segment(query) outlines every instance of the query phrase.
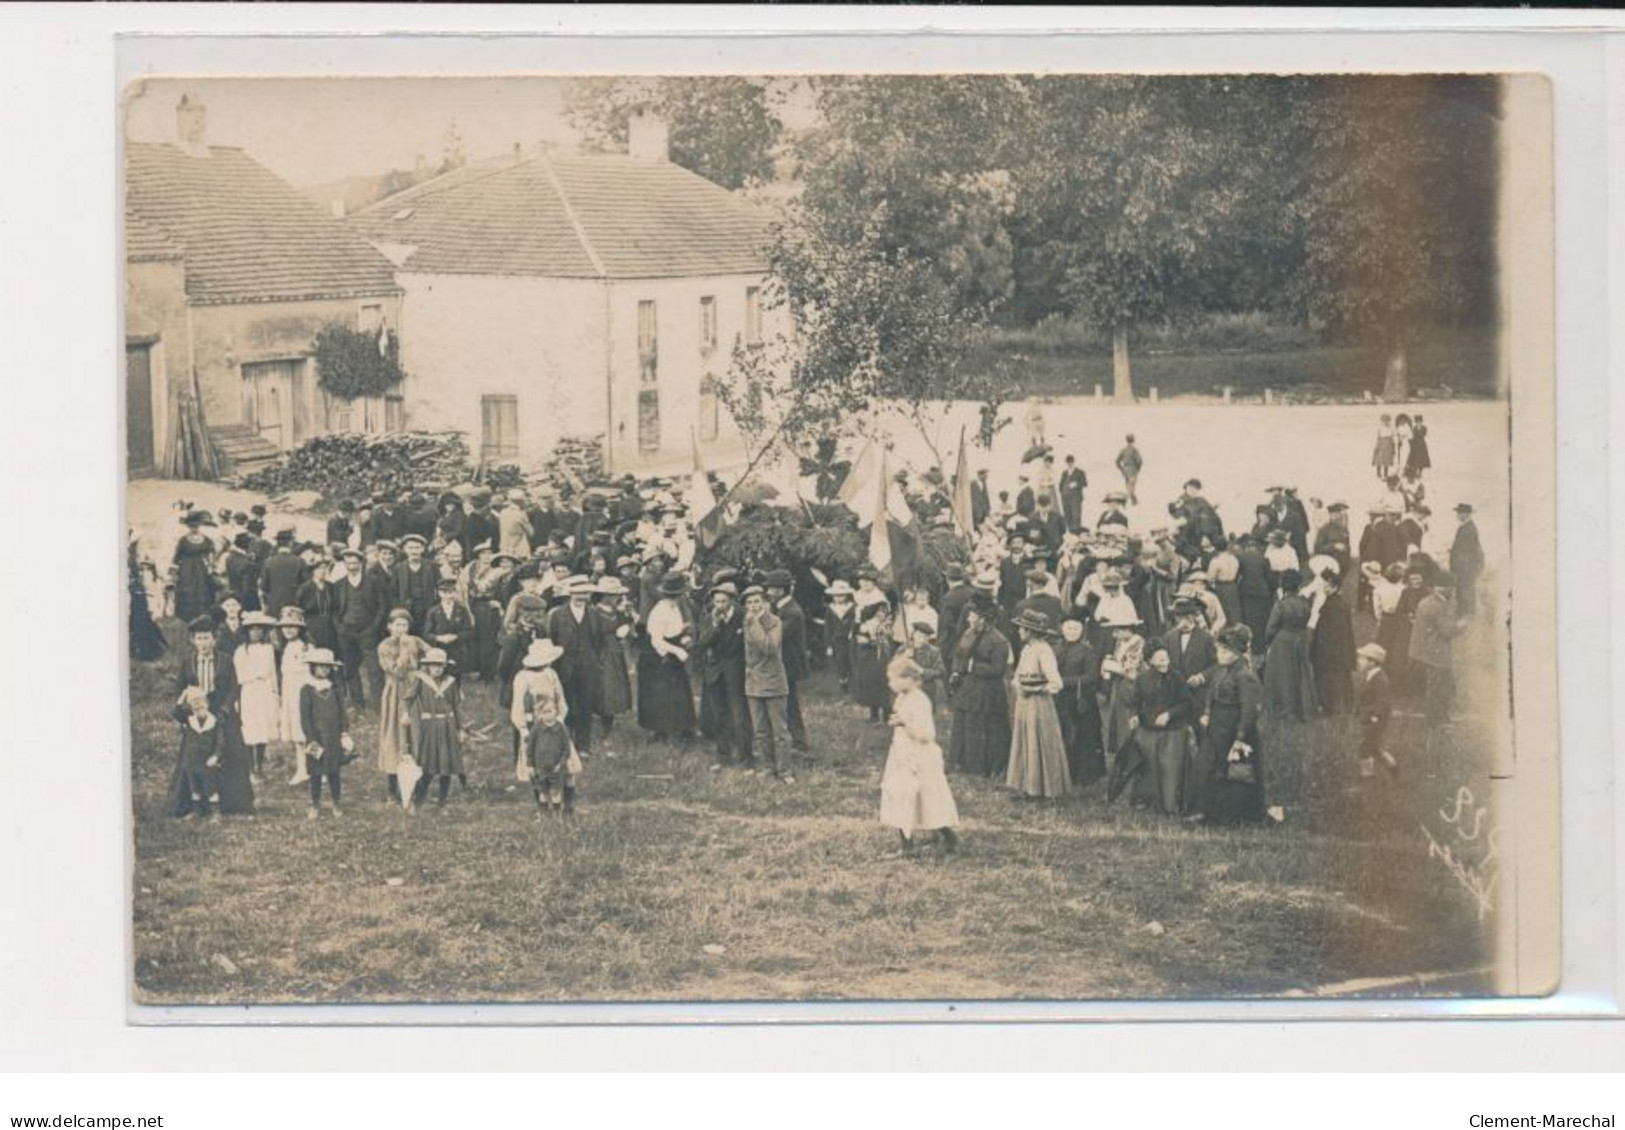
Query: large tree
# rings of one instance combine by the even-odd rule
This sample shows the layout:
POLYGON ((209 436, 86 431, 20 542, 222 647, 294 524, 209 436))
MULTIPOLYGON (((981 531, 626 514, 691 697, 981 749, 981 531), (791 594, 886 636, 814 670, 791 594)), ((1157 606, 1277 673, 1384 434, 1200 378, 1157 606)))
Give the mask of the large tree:
POLYGON ((1493 271, 1494 196, 1499 88, 1494 78, 1361 76, 1297 81, 1297 97, 1283 107, 1279 128, 1296 134, 1301 184, 1292 212, 1301 237, 1301 257, 1291 293, 1310 319, 1334 333, 1382 342, 1386 351, 1384 398, 1399 399, 1410 394, 1409 353, 1419 329, 1469 311, 1493 271))
POLYGON ((571 80, 566 89, 565 114, 589 148, 605 151, 624 151, 627 144, 628 121, 634 108, 644 105, 668 121, 672 161, 731 190, 771 179, 782 126, 772 107, 773 92, 768 81, 743 77, 684 76, 648 79, 598 78, 571 80))

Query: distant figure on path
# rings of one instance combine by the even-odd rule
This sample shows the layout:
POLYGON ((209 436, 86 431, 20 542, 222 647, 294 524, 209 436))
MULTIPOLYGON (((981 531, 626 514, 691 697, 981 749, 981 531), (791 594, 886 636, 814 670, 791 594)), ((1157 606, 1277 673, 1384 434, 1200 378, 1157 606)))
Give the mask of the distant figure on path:
POLYGON ((1379 481, 1386 483, 1395 470, 1396 444, 1395 432, 1391 416, 1385 413, 1380 416, 1379 428, 1374 448, 1372 463, 1379 481))
POLYGON ((1484 568, 1484 557, 1474 519, 1474 510, 1470 504, 1462 503, 1455 507, 1459 525, 1449 553, 1449 570, 1456 582, 1456 604, 1459 615, 1464 618, 1470 617, 1476 612, 1476 583, 1484 568))
POLYGON ((1058 482, 1058 486, 1066 531, 1070 533, 1079 533, 1082 529, 1082 509, 1087 479, 1085 472, 1078 466, 1074 454, 1065 456, 1065 465, 1058 482))
POLYGON ((1130 505, 1138 505, 1136 489, 1137 481, 1143 467, 1143 459, 1135 443, 1135 437, 1132 433, 1125 436, 1125 445, 1116 457, 1116 465, 1123 477, 1127 499, 1130 505))

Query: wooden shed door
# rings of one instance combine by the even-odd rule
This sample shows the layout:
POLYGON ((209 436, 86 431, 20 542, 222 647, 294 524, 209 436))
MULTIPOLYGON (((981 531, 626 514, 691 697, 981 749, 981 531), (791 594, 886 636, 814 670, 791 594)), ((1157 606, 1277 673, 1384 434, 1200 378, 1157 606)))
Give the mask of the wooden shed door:
POLYGON ((150 471, 155 463, 153 405, 151 365, 151 347, 147 345, 127 346, 126 390, 127 466, 130 472, 150 471))
POLYGON ((255 429, 260 436, 279 449, 289 449, 302 437, 298 411, 303 363, 300 359, 243 364, 244 423, 255 429))

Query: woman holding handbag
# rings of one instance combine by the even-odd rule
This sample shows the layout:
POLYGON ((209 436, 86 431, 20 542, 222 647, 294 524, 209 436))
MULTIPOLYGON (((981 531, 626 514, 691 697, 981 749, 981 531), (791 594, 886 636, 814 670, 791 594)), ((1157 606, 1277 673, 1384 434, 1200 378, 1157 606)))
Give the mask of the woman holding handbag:
POLYGON ((1263 765, 1260 754, 1260 721, 1263 705, 1263 687, 1250 664, 1251 632, 1245 625, 1236 625, 1222 631, 1216 639, 1217 665, 1206 685, 1201 722, 1205 740, 1196 778, 1189 783, 1189 808, 1211 826, 1265 822, 1263 765))

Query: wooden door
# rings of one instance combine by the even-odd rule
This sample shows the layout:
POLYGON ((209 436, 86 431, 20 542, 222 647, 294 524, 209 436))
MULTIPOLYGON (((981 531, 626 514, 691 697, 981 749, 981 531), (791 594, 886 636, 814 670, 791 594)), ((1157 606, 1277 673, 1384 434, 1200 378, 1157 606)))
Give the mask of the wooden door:
POLYGON ((143 472, 152 470, 155 463, 152 377, 151 370, 151 347, 147 345, 127 346, 126 391, 127 467, 130 472, 143 472))
POLYGON ((297 396, 301 390, 300 380, 301 360, 251 363, 243 364, 244 423, 278 449, 290 449, 300 439, 297 396))

